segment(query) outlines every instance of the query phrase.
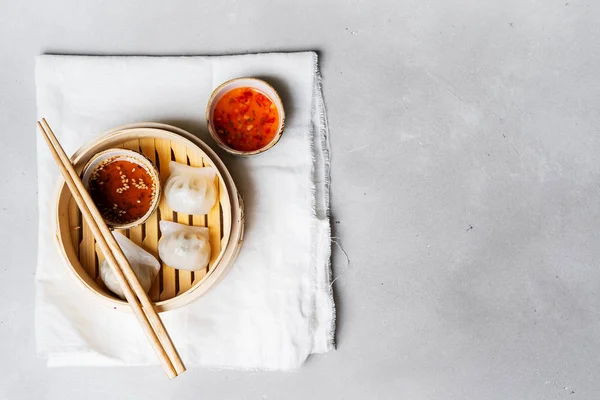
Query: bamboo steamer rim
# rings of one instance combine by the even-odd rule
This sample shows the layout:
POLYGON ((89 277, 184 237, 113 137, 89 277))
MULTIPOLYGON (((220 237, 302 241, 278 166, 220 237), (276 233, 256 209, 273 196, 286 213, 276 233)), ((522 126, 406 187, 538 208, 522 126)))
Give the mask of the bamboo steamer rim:
MULTIPOLYGON (((148 122, 125 125, 111 130, 85 144, 74 153, 71 160, 79 171, 85 162, 85 155, 97 146, 101 152, 103 144, 110 143, 122 143, 132 138, 122 139, 118 137, 142 131, 154 133, 161 139, 180 141, 200 152, 203 158, 211 163, 215 168, 220 181, 220 187, 226 189, 231 215, 231 225, 228 239, 225 244, 221 246, 220 254, 206 274, 183 293, 176 294, 171 298, 155 302, 155 306, 158 312, 163 312, 181 307, 195 300, 217 284, 227 273, 231 268, 239 252, 243 240, 244 220, 243 201, 229 172, 222 161, 208 145, 190 133, 180 128, 165 124, 148 122)), ((73 247, 71 240, 70 227, 64 220, 69 221, 68 207, 70 192, 61 178, 56 199, 56 236, 59 253, 67 269, 85 291, 92 294, 103 303, 117 310, 131 312, 131 309, 127 302, 105 292, 98 286, 83 267, 77 256, 75 256, 77 265, 73 265, 65 246, 73 247), (81 274, 86 274, 92 285, 81 274)), ((88 158, 94 155, 88 153, 88 158)))

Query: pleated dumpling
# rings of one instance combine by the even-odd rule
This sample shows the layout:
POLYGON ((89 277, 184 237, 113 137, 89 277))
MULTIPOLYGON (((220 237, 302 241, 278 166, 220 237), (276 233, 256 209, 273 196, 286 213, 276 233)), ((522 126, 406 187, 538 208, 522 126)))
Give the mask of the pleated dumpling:
POLYGON ((204 269, 208 264, 210 259, 211 251, 209 240, 209 229, 205 227, 190 226, 168 221, 160 221, 160 229, 162 236, 158 244, 158 250, 161 260, 172 268, 194 271, 204 269))
MULTIPOLYGON (((161 265, 155 257, 120 233, 112 232, 115 238, 145 292, 149 292, 152 283, 158 274, 161 265)), ((108 262, 105 259, 99 266, 100 277, 110 291, 114 292, 119 298, 125 299, 124 294, 108 262)))
POLYGON ((217 192, 215 183, 216 171, 213 167, 193 167, 172 161, 169 163, 170 175, 165 184, 164 193, 168 206, 175 211, 187 214, 198 215, 208 214, 217 200, 216 195, 217 192))

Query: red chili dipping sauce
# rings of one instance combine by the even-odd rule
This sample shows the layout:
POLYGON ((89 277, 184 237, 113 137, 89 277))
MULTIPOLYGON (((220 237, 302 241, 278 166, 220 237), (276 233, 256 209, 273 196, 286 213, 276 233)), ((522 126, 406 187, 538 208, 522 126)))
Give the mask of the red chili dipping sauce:
POLYGON ((253 151, 261 149, 270 143, 278 132, 279 122, 279 112, 272 100, 260 91, 249 87, 241 87, 228 92, 218 101, 213 114, 213 123, 217 134, 225 144, 235 150, 242 151, 253 151))
POLYGON ((156 190, 155 185, 150 175, 143 166, 132 161, 108 159, 97 167, 92 174, 89 183, 89 192, 94 202, 107 222, 115 224, 126 224, 139 219, 145 215, 152 205, 156 190))

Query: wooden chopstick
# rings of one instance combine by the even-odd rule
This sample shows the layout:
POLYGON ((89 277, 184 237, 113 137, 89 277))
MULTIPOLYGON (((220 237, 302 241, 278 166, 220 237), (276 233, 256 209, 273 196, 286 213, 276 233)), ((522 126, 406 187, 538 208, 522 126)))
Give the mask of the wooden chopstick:
POLYGON ((129 263, 79 177, 65 152, 44 117, 41 122, 37 123, 62 174, 79 208, 120 285, 129 304, 148 338, 169 378, 174 378, 186 370, 155 308, 140 284, 129 263))

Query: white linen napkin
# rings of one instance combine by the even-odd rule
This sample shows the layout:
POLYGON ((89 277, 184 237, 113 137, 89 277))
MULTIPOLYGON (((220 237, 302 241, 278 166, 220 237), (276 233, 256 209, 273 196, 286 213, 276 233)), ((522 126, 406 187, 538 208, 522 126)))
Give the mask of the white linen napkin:
MULTIPOLYGON (((316 53, 310 52, 211 57, 125 57, 41 55, 37 58, 36 73, 38 116, 47 119, 68 154, 93 138, 114 127, 140 121, 166 122, 192 131, 212 147, 217 148, 207 134, 204 118, 206 104, 213 89, 228 79, 246 76, 261 77, 269 81, 280 91, 286 108, 286 126, 282 139, 274 148, 257 157, 243 159, 220 153, 245 201, 246 230, 239 258, 224 280, 206 295, 187 306, 161 314, 186 366, 276 370, 291 370, 299 367, 309 354, 327 352, 333 348, 335 315, 330 278, 330 238, 328 188, 329 164, 328 135, 316 53)), ((55 243, 55 196, 59 173, 43 140, 38 133, 39 225, 39 249, 36 276, 36 332, 38 351, 48 358, 48 366, 97 365, 139 365, 158 364, 156 357, 132 314, 116 311, 102 304, 77 284, 60 260, 55 243)))

